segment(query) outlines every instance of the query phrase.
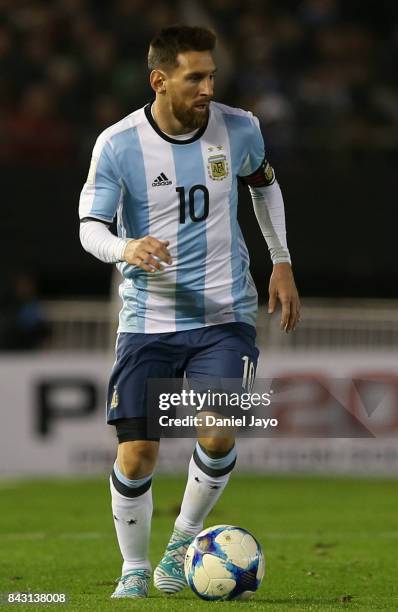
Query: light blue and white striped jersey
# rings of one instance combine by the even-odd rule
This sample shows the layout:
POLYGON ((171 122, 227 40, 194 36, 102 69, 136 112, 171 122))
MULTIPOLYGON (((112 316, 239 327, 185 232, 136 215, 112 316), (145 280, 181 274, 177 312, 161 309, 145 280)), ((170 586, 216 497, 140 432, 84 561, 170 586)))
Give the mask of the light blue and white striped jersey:
POLYGON ((257 292, 249 270, 249 255, 237 219, 237 176, 249 176, 258 169, 264 160, 264 144, 257 120, 250 112, 211 102, 208 124, 188 140, 173 139, 160 131, 152 117, 150 104, 134 112, 104 131, 96 141, 88 177, 81 194, 79 212, 81 218, 89 217, 111 223, 117 213, 118 236, 138 238, 148 235, 170 242, 169 249, 173 262, 162 271, 148 273, 124 262, 117 265, 124 278, 120 288, 123 305, 119 320, 119 331, 148 333, 171 332, 230 322, 245 322, 255 326, 257 314, 257 292))

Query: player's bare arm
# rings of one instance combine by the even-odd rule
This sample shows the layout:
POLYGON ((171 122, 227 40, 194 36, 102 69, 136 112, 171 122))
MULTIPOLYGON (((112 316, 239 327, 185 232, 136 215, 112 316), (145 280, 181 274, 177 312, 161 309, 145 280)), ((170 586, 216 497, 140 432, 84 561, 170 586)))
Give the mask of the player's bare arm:
POLYGON ((164 266, 160 263, 172 264, 172 259, 168 249, 169 241, 163 241, 151 236, 145 236, 139 239, 130 240, 127 244, 123 254, 123 260, 130 264, 134 265, 148 272, 154 272, 163 270, 164 266))
POLYGON ((278 300, 280 301, 282 308, 280 328, 288 333, 295 329, 300 319, 300 302, 298 292, 296 287, 292 269, 290 263, 278 263, 274 265, 269 285, 269 298, 268 311, 271 315, 275 310, 278 300))

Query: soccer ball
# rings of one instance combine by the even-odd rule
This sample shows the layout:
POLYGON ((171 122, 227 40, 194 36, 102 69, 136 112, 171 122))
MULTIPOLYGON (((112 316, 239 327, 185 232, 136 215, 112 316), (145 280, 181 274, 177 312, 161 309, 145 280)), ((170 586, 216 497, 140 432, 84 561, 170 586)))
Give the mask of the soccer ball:
POLYGON ((252 596, 259 586, 263 578, 265 570, 265 559, 260 545, 248 531, 239 527, 227 525, 217 525, 206 529, 199 533, 189 547, 186 554, 184 567, 187 583, 200 598, 207 600, 218 600, 247 599, 252 596))

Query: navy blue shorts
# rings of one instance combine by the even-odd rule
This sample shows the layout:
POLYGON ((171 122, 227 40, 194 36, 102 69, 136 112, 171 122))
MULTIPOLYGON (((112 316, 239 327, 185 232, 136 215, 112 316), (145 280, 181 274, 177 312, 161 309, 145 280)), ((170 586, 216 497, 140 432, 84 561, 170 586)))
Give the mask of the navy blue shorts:
POLYGON ((254 327, 245 323, 235 322, 170 333, 119 333, 117 342, 116 359, 110 378, 107 399, 107 423, 115 425, 129 419, 144 420, 147 413, 147 400, 146 381, 151 378, 183 379, 184 373, 188 381, 195 381, 196 385, 202 380, 208 382, 209 378, 240 379, 249 374, 254 378, 259 353, 255 343, 256 331, 254 327))

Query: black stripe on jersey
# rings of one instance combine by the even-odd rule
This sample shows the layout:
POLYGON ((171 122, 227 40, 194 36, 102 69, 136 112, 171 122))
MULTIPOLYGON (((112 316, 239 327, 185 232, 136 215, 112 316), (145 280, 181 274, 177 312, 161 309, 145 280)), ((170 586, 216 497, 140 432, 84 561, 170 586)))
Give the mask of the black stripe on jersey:
POLYGON ((80 221, 80 223, 84 223, 90 221, 96 221, 105 224, 108 228, 111 223, 111 222, 103 220, 98 218, 88 216, 83 218, 80 221))
POLYGON ((167 176, 162 172, 160 176, 163 178, 161 179, 165 181, 168 180, 167 176))
POLYGON ((275 173, 272 167, 265 158, 259 167, 259 168, 249 175, 241 177, 239 177, 242 182, 247 185, 253 187, 264 187, 272 185, 275 181, 275 173))
POLYGON ((204 133, 207 127, 208 123, 201 127, 194 135, 194 136, 186 140, 180 140, 174 139, 166 134, 159 128, 154 119, 151 112, 151 107, 154 101, 154 100, 145 106, 144 110, 146 117, 148 121, 152 127, 158 134, 162 138, 168 142, 179 145, 191 144, 200 138, 204 133))

